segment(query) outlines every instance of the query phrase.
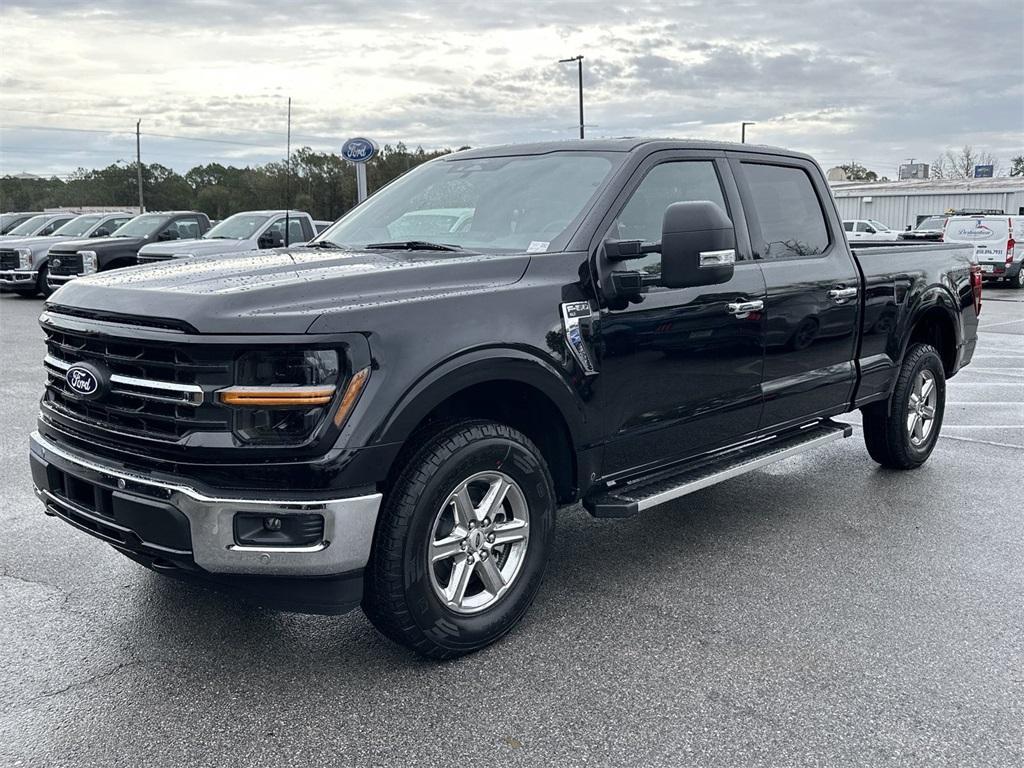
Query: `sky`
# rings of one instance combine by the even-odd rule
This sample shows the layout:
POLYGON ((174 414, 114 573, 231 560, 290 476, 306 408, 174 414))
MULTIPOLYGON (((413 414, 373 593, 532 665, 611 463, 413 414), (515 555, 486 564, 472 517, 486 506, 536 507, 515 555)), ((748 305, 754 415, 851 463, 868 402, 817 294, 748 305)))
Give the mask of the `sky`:
POLYGON ((810 152, 826 167, 853 160, 892 178, 903 161, 931 162, 941 152, 968 144, 995 157, 1006 171, 1011 157, 1024 151, 1024 3, 1011 0, 745 2, 516 0, 501 2, 362 0, 286 3, 263 0, 0 0, 0 174, 28 172, 47 175, 135 160, 135 120, 141 120, 143 161, 161 163, 181 172, 209 161, 243 166, 285 157, 287 98, 292 98, 292 145, 337 152, 346 137, 357 136, 430 149, 573 138, 578 134, 577 68, 557 59, 583 54, 587 137, 662 136, 738 141, 741 121, 753 121, 747 140, 810 152))

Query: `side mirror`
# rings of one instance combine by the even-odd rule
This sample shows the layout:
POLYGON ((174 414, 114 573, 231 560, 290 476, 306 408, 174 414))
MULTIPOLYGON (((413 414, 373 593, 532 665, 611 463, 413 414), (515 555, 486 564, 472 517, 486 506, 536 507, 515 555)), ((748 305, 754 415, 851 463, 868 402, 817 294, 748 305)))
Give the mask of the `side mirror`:
POLYGON ((158 237, 158 241, 168 241, 180 239, 178 233, 176 229, 172 229, 170 230, 166 230, 160 233, 158 237))
POLYGON ((109 230, 105 228, 100 228, 94 232, 93 237, 106 237, 111 234, 109 230))
POLYGON ((258 242, 259 248, 278 248, 284 246, 284 238, 281 232, 277 230, 269 230, 261 235, 258 242))
POLYGON ((666 209, 663 220, 661 250, 662 256, 661 283, 670 288, 692 287, 725 283, 733 277, 735 260, 735 234, 733 224, 721 206, 709 201, 673 203, 666 209))

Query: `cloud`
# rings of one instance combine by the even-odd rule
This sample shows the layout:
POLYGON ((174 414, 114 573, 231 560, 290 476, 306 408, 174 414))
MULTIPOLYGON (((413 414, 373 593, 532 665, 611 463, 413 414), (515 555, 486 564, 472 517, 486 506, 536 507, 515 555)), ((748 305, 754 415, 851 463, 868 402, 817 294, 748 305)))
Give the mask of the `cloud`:
POLYGON ((98 166, 133 157, 135 120, 142 119, 144 157, 182 170, 203 162, 265 162, 283 155, 286 98, 293 97, 293 144, 334 150, 353 133, 430 148, 573 137, 576 120, 576 68, 557 59, 583 53, 588 135, 664 135, 735 139, 740 120, 753 120, 752 140, 810 151, 826 166, 853 158, 888 175, 908 156, 928 160, 946 148, 971 143, 1005 160, 1024 149, 1024 65, 1012 49, 992 39, 992 18, 1010 38, 1024 31, 1024 7, 995 0, 937 0, 927 3, 856 2, 647 2, 524 0, 511 3, 334 0, 296 5, 267 0, 168 0, 164 2, 5 0, 1 9, 5 72, 0 81, 0 172, 66 172, 79 165, 98 166), (43 130, 51 128, 89 129, 108 133, 43 130))

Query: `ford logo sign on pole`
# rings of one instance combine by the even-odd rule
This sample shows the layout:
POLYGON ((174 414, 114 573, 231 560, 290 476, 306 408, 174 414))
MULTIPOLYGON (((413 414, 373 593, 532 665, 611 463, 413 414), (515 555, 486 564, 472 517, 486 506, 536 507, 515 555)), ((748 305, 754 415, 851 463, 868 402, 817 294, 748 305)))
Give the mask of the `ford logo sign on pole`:
POLYGON ((344 159, 354 164, 356 170, 357 186, 357 197, 359 204, 367 198, 367 190, 366 163, 377 154, 377 145, 371 140, 364 138, 358 137, 347 140, 342 146, 341 154, 344 159))

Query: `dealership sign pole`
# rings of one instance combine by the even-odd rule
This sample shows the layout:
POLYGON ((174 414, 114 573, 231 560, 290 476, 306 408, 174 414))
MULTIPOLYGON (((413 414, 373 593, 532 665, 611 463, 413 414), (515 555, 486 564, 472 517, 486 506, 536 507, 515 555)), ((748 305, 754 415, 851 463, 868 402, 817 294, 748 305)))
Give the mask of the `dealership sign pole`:
POLYGON ((355 166, 357 183, 357 203, 361 203, 367 198, 367 186, 366 163, 377 154, 377 145, 371 140, 361 137, 348 139, 342 146, 341 156, 355 166))

